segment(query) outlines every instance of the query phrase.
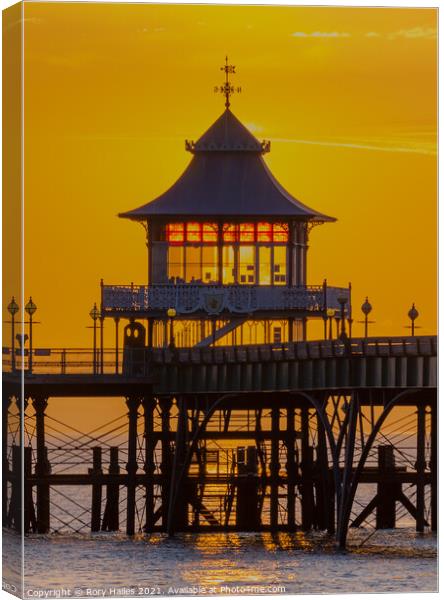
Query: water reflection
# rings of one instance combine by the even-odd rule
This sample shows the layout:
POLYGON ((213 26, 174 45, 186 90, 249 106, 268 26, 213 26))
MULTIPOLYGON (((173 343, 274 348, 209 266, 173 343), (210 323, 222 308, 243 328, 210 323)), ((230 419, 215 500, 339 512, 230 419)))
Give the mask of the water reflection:
MULTIPOLYGON (((25 555, 26 587, 50 588, 60 586, 68 587, 158 585, 167 596, 169 586, 217 586, 280 585, 285 587, 286 593, 313 593, 397 591, 432 591, 436 589, 436 536, 431 534, 418 536, 413 530, 378 531, 361 547, 370 530, 352 530, 349 540, 350 552, 336 553, 333 539, 322 533, 243 533, 179 534, 172 538, 162 534, 140 535, 132 539, 120 534, 30 536, 26 538, 25 555)), ((14 537, 5 532, 4 541, 6 553, 14 537)))

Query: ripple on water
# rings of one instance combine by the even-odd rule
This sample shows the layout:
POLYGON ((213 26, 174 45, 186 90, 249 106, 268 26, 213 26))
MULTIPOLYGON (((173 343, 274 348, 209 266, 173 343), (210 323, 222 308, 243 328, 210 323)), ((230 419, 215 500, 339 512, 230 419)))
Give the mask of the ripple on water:
MULTIPOLYGON (((365 530, 355 530, 350 533, 348 552, 336 552, 332 539, 322 534, 243 534, 229 533, 207 534, 185 534, 171 538, 158 534, 130 539, 120 534, 30 536, 26 539, 25 554, 25 588, 90 587, 106 587, 159 586, 164 594, 169 586, 284 585, 287 593, 408 592, 437 590, 436 536, 431 534, 419 535, 409 530, 380 531, 373 534, 365 530)), ((17 544, 17 538, 7 532, 4 537, 5 550, 17 544)))

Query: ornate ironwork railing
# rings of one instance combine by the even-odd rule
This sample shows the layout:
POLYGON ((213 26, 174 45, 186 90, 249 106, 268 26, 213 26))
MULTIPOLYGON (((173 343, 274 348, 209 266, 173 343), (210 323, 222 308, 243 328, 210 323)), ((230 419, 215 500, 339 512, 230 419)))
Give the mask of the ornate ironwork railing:
POLYGON ((225 311, 241 314, 264 310, 298 310, 312 312, 318 312, 330 308, 340 311, 339 297, 346 297, 349 302, 349 288, 319 286, 254 286, 234 285, 230 286, 193 284, 166 284, 149 286, 131 285, 104 285, 102 289, 102 307, 105 312, 140 312, 152 310, 166 310, 174 307, 179 314, 190 314, 202 310, 210 314, 218 314, 225 311))

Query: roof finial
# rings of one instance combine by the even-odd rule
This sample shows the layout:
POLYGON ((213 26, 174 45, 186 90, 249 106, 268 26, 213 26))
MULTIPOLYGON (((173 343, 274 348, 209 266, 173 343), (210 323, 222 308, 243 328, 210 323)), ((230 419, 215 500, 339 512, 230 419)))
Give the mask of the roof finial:
POLYGON ((217 93, 221 93, 225 95, 225 107, 228 109, 230 106, 230 96, 235 93, 241 93, 241 87, 236 87, 232 86, 229 80, 229 73, 235 74, 235 65, 228 65, 228 56, 226 56, 225 63, 220 69, 225 72, 225 81, 223 85, 219 86, 215 86, 214 90, 216 94, 217 93))

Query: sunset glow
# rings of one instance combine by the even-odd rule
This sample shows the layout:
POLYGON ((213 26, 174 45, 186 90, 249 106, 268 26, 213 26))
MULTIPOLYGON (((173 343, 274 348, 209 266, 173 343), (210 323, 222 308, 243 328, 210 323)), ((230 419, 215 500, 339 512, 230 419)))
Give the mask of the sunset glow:
MULTIPOLYGON (((415 300, 423 335, 436 333, 436 11, 429 9, 117 5, 74 3, 25 3, 25 232, 26 296, 32 295, 39 307, 40 324, 35 333, 37 346, 90 346, 89 309, 99 298, 99 280, 114 284, 147 283, 147 262, 144 231, 138 224, 115 216, 155 198, 174 183, 191 159, 183 140, 198 139, 223 111, 224 98, 213 91, 224 80, 219 69, 227 53, 236 66, 235 83, 243 92, 234 96, 231 109, 259 140, 271 140, 271 151, 264 159, 280 183, 303 203, 339 220, 311 231, 308 283, 321 285, 324 278, 341 287, 353 283, 354 321, 362 320, 359 308, 367 295, 374 306, 372 335, 405 335, 408 311, 415 300)), ((270 224, 259 223, 256 231, 243 223, 239 230, 240 241, 247 243, 240 258, 241 275, 251 278, 248 241, 271 242, 270 224)), ((214 242, 211 224, 193 228, 190 222, 185 229, 169 230, 172 241, 214 242)), ((226 282, 232 277, 230 251, 227 247, 224 270, 226 282)), ((227 226, 223 240, 235 243, 237 231, 227 226)), ((273 227, 273 242, 285 242, 286 234, 273 227)), ((112 344, 113 328, 105 328, 105 344, 112 344)), ((270 272, 262 268, 260 277, 268 283, 270 272)), ((354 324, 356 336, 362 334, 362 325, 354 324)), ((314 324, 309 333, 319 335, 314 324)))

